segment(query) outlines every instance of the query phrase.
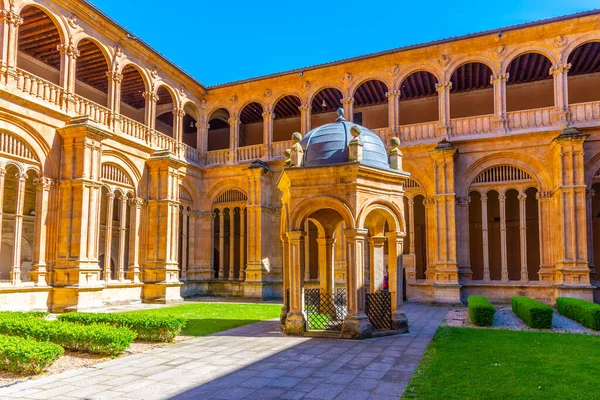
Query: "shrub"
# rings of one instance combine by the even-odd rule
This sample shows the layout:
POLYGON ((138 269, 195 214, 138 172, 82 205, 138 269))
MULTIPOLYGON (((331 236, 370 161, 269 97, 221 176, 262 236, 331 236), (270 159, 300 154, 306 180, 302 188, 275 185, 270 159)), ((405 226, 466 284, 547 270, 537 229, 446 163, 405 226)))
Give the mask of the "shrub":
POLYGON ((557 310, 563 315, 574 320, 591 329, 600 330, 600 304, 598 304, 583 300, 574 298, 560 297, 556 299, 557 310))
POLYGON ((493 322, 496 309, 488 300, 485 296, 468 296, 468 305, 469 315, 472 323, 478 326, 491 326, 493 322))
POLYGON ((11 311, 3 311, 1 312, 0 313, 0 319, 7 318, 39 318, 41 319, 46 317, 50 314, 48 312, 38 311, 29 311, 25 312, 11 311))
POLYGON ((57 321, 50 321, 34 318, 0 318, 0 334, 29 338, 41 341, 52 342, 68 350, 94 353, 115 355, 128 348, 137 334, 125 328, 119 328, 108 325, 95 325, 85 326, 67 322, 57 321))
POLYGON ((517 315, 530 327, 540 329, 547 329, 551 328, 554 309, 552 307, 536 300, 527 297, 517 296, 512 298, 512 310, 517 315))
POLYGON ((31 339, 9 336, 0 335, 0 369, 18 373, 33 373, 37 374, 41 372, 46 368, 54 363, 64 352, 63 348, 55 344, 46 342, 38 342, 31 339))
POLYGON ((97 323, 104 323, 118 327, 125 327, 137 333, 137 338, 141 340, 170 342, 180 333, 185 324, 185 320, 181 318, 177 318, 169 316, 160 316, 129 314, 93 313, 67 313, 59 316, 58 319, 62 321, 67 321, 79 324, 86 325, 97 323))

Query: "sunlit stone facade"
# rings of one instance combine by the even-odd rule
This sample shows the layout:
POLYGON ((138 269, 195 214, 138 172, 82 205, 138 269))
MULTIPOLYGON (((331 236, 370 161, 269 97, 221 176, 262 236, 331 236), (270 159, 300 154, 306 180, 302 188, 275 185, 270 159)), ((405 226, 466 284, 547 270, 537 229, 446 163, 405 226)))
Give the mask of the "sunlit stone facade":
MULTIPOLYGON (((369 286, 375 265, 404 265, 404 295, 408 300, 456 303, 475 293, 503 301, 519 293, 552 302, 559 295, 594 298, 597 265, 600 261, 600 190, 600 12, 588 13, 390 51, 315 67, 206 88, 86 2, 3 0, 0 16, 0 246, 0 308, 5 309, 50 309, 56 311, 95 308, 109 304, 139 302, 169 302, 193 295, 224 295, 262 298, 283 297, 289 309, 289 231, 293 231, 303 287, 320 287, 325 264, 333 268, 333 286, 346 287, 349 251, 357 237, 345 238, 348 228, 363 229, 364 280, 353 281, 369 286), (294 131, 305 135, 313 128, 335 121, 337 108, 344 108, 346 119, 373 130, 387 146, 394 137, 399 138, 403 170, 410 174, 391 201, 402 210, 395 231, 370 232, 368 227, 337 225, 327 237, 310 219, 291 230, 285 214, 285 191, 278 188, 294 131), (389 247, 401 253, 397 263, 390 261, 389 247)), ((333 178, 315 173, 304 180, 308 192, 333 178)), ((357 224, 360 218, 350 212, 347 223, 357 224)), ((330 201, 347 202, 332 190, 330 201)))

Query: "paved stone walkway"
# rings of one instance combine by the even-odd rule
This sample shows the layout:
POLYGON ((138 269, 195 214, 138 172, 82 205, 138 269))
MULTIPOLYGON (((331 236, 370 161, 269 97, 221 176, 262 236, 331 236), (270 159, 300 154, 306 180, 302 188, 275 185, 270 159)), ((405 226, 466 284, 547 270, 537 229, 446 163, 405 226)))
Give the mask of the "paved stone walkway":
POLYGON ((448 309, 415 304, 405 304, 410 326, 410 334, 358 341, 318 338, 288 337, 279 332, 277 321, 260 322, 231 330, 99 364, 91 368, 80 369, 17 384, 0 390, 0 398, 41 399, 252 399, 264 400, 280 398, 285 399, 398 399, 401 395, 428 344, 448 309))

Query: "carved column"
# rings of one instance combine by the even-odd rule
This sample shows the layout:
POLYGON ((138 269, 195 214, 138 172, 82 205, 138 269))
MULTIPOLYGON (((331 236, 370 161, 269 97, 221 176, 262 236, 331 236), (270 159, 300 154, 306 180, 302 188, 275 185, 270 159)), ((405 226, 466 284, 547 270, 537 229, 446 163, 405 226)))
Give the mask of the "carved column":
POLYGON ((181 106, 174 109, 173 112, 173 138, 179 142, 183 142, 183 119, 186 114, 185 110, 181 106))
POLYGON ((557 124, 561 125, 565 125, 570 121, 570 116, 568 98, 568 71, 572 65, 568 63, 566 64, 555 65, 550 68, 550 73, 554 79, 555 116, 554 117, 557 124))
POLYGON ((487 200, 487 194, 481 194, 482 227, 483 263, 483 278, 484 282, 489 282, 491 278, 490 279, 489 258, 489 230, 488 223, 487 200))
POLYGON ((230 216, 229 243, 230 243, 229 248, 229 263, 228 280, 232 281, 234 278, 235 245, 235 209, 231 207, 229 212, 230 216))
POLYGON ((102 286, 99 282, 100 271, 98 260, 99 233, 100 229, 101 163, 102 141, 113 133, 105 131, 90 122, 89 118, 84 116, 72 119, 68 125, 58 130, 62 140, 59 196, 60 201, 57 209, 58 226, 55 264, 52 270, 53 300, 51 307, 52 311, 61 312, 83 308, 102 307, 102 286))
POLYGON ((225 210, 220 208, 219 217, 219 262, 218 279, 224 280, 224 273, 225 267, 224 269, 225 259, 225 234, 224 230, 225 222, 224 214, 225 210))
POLYGON ((178 262, 179 216, 180 204, 179 200, 180 170, 186 164, 168 150, 161 150, 155 152, 147 162, 148 172, 147 229, 146 249, 147 253, 143 270, 143 290, 144 302, 167 303, 181 299, 178 262))
MULTIPOLYGON (((36 187, 35 226, 35 244, 30 275, 31 280, 38 286, 47 286, 47 271, 46 258, 47 240, 48 218, 48 207, 50 191, 53 182, 50 178, 41 177, 34 180, 34 186, 36 187)), ((2 199, 3 192, 4 176, 3 172, 0 176, 0 199, 2 199)), ((0 220, 2 219, 1 204, 0 206, 0 220)), ((0 223, 0 232, 2 228, 0 223)))
POLYGON ((391 293, 392 301, 391 308, 393 324, 392 328, 399 331, 399 333, 404 333, 408 332, 408 323, 406 315, 402 310, 403 302, 403 266, 402 262, 403 244, 403 234, 399 232, 390 232, 386 234, 388 245, 389 282, 389 290, 391 293))
POLYGON ((214 252, 216 245, 214 238, 215 220, 216 216, 211 212, 196 212, 196 217, 194 220, 194 233, 192 234, 190 227, 190 237, 193 244, 194 259, 192 276, 191 278, 195 280, 210 280, 214 278, 214 252))
POLYGON ((13 253, 12 268, 11 266, 10 277, 12 285, 19 285, 21 281, 21 251, 23 224, 23 213, 26 181, 27 177, 27 173, 18 173, 15 175, 17 184, 16 191, 16 205, 14 219, 14 230, 13 253))
POLYGON ((490 76, 490 82, 493 86, 494 98, 494 128, 496 133, 503 134, 507 132, 508 127, 506 111, 506 84, 510 75, 506 73, 504 74, 490 76))
POLYGON ((507 257, 507 251, 506 230, 507 232, 506 223, 506 197, 503 193, 498 196, 499 203, 500 221, 500 233, 501 267, 501 281, 507 283, 509 280, 508 274, 507 257))
POLYGON ((311 280, 310 273, 310 238, 309 221, 307 220, 304 224, 304 228, 306 235, 303 241, 303 247, 304 255, 303 259, 304 275, 304 281, 307 282, 311 280))
POLYGON ((105 231, 105 239, 104 260, 104 264, 103 279, 107 282, 114 277, 111 276, 112 246, 112 231, 113 225, 114 205, 114 201, 115 195, 111 190, 107 195, 107 206, 106 210, 105 231))
POLYGON ((458 150, 447 141, 442 140, 435 149, 430 151, 430 155, 434 163, 435 204, 434 208, 436 237, 435 285, 439 285, 435 290, 436 301, 453 303, 460 301, 460 287, 458 283, 458 270, 456 258, 457 237, 456 232, 456 197, 454 189, 454 170, 455 160, 458 155, 458 150))
POLYGON ((370 265, 370 292, 375 293, 381 291, 383 288, 384 271, 385 267, 384 262, 384 247, 386 243, 386 237, 382 236, 373 236, 368 239, 369 243, 370 257, 369 261, 370 265))
POLYGON ((341 99, 341 101, 344 111, 345 119, 350 122, 353 122, 353 118, 354 110, 353 112, 354 98, 352 97, 348 97, 341 99))
POLYGON ((585 169, 583 144, 588 136, 573 128, 566 127, 558 137, 553 140, 551 147, 557 174, 555 194, 555 211, 558 218, 558 238, 559 244, 556 249, 556 282, 559 286, 559 294, 585 298, 591 301, 592 295, 588 263, 587 246, 586 199, 586 187, 584 177, 585 169))
POLYGON ((392 132, 395 132, 400 120, 399 111, 399 98, 401 94, 401 90, 394 90, 386 92, 386 96, 388 99, 388 126, 392 132))
POLYGON ((141 211, 141 209, 144 203, 143 199, 139 198, 135 198, 130 201, 130 216, 129 251, 129 265, 127 269, 127 279, 131 280, 134 283, 140 283, 140 266, 139 262, 140 242, 141 211))
POLYGON ((2 53, 2 75, 3 83, 7 84, 11 83, 10 78, 14 83, 16 76, 16 72, 18 45, 18 29, 23 23, 22 17, 14 12, 13 6, 11 3, 9 11, 5 9, 0 11, 0 26, 2 53))
POLYGON ((156 115, 156 105, 159 99, 158 95, 151 91, 145 91, 142 95, 145 100, 145 110, 144 123, 149 129, 153 130, 155 129, 156 115))
POLYGON ((540 246, 540 263, 539 278, 540 282, 549 284, 555 281, 554 251, 557 232, 556 213, 554 207, 553 191, 541 191, 535 194, 538 202, 538 209, 539 231, 540 242, 545 244, 540 246))
POLYGON ((108 81, 108 97, 107 106, 111 111, 111 120, 110 127, 114 130, 120 131, 120 126, 119 122, 120 116, 121 90, 121 86, 123 78, 122 74, 115 71, 110 71, 106 73, 108 81))
POLYGON ((206 121, 205 117, 201 117, 197 122, 197 147, 200 152, 202 157, 205 157, 208 147, 208 133, 209 125, 206 121))
POLYGON ((303 136, 308 132, 311 130, 311 110, 312 106, 309 104, 304 104, 306 105, 302 105, 299 107, 301 114, 301 133, 303 136))
POLYGON ((246 248, 245 225, 245 208, 241 206, 240 211, 240 253, 239 280, 242 281, 245 279, 245 256, 246 248))
POLYGON ((435 207, 436 203, 434 198, 424 198, 423 202, 425 209, 426 231, 426 238, 427 244, 425 245, 427 258, 426 256, 427 265, 425 273, 426 279, 428 281, 435 281, 436 273, 436 262, 437 258, 436 254, 437 240, 438 232, 437 234, 435 215, 435 207))
POLYGON ((304 333, 305 329, 305 320, 303 310, 303 290, 304 284, 302 275, 301 260, 301 251, 302 253, 301 239, 305 233, 301 231, 294 231, 286 233, 289 243, 289 275, 289 309, 285 322, 285 329, 287 334, 293 334, 300 335, 304 333))
POLYGON ((439 121, 438 130, 442 138, 445 139, 449 138, 451 134, 450 115, 450 91, 452 87, 452 82, 449 81, 445 82, 441 82, 436 84, 436 89, 438 93, 438 105, 439 121))
MULTIPOLYGON (((4 196, 5 180, 6 170, 4 166, 0 165, 0 244, 2 243, 3 229, 3 218, 4 200, 3 202, 4 196)), ((6 279, 7 277, 2 276, 2 279, 6 279)))
POLYGON ((182 213, 182 225, 181 229, 182 233, 181 238, 181 258, 180 262, 181 266, 181 280, 187 280, 188 263, 189 245, 189 239, 188 228, 190 216, 190 212, 185 209, 182 213))
MULTIPOLYGON (((594 255, 594 248, 593 225, 592 202, 596 192, 592 189, 586 191, 586 207, 587 223, 588 253, 588 264, 589 264, 591 280, 596 282, 596 273, 594 255)), ((598 240, 599 238, 595 238, 598 240)))
POLYGON ((519 222, 520 242, 521 276, 521 282, 525 283, 529 282, 527 264, 527 241, 526 232, 527 228, 526 211, 526 203, 527 195, 524 193, 520 193, 518 197, 519 203, 519 222))
POLYGON ((235 164, 237 161, 237 152, 239 141, 239 131, 240 119, 231 117, 233 118, 229 118, 228 122, 230 126, 230 147, 229 160, 229 164, 235 164))
POLYGON ((119 243, 118 254, 117 275, 117 279, 122 282, 125 278, 125 263, 126 240, 126 229, 128 200, 127 196, 122 196, 118 199, 120 200, 119 212, 120 210, 119 221, 119 243))
POLYGON ((414 204, 414 197, 410 196, 407 196, 408 212, 408 219, 409 223, 407 229, 408 227, 409 245, 409 255, 411 260, 407 266, 406 271, 406 279, 411 282, 415 282, 417 278, 416 263, 415 237, 414 204))
POLYGON ((368 232, 366 229, 345 229, 344 234, 346 239, 347 279, 347 303, 348 313, 344 320, 342 328, 342 337, 347 338, 361 338, 370 337, 372 332, 372 326, 364 312, 365 300, 364 273, 364 261, 365 239, 368 232))
POLYGON ((267 160, 271 158, 272 154, 273 127, 274 113, 270 110, 269 110, 262 113, 263 119, 263 160, 267 160))
POLYGON ((334 258, 333 247, 336 239, 331 238, 317 238, 318 247, 319 269, 319 281, 321 294, 322 293, 330 294, 334 292, 334 258))
POLYGON ((60 86, 64 88, 69 93, 75 93, 76 69, 76 61, 80 54, 77 48, 70 42, 67 44, 64 43, 57 46, 57 51, 60 52, 61 59, 60 72, 60 86))
POLYGON ((459 271, 459 278, 469 282, 472 278, 472 271, 470 263, 469 213, 470 196, 457 198, 456 221, 457 219, 457 260, 459 271))

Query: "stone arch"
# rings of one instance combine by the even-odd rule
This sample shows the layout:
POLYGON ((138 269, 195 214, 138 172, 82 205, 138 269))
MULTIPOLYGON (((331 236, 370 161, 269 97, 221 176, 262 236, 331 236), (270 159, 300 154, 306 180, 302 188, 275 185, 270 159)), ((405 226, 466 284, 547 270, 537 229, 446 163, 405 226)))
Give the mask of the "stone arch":
POLYGON ((187 190, 191 197, 192 204, 193 204, 195 208, 200 203, 199 196, 198 192, 195 186, 189 181, 187 177, 184 177, 180 182, 180 186, 184 188, 187 190))
POLYGON ((39 2, 35 2, 30 0, 26 0, 21 3, 19 7, 15 9, 15 14, 21 15, 22 11, 27 7, 36 7, 47 15, 54 23, 57 29, 61 39, 61 43, 67 43, 67 39, 71 36, 69 34, 69 30, 64 24, 63 18, 56 17, 61 15, 59 11, 53 10, 48 6, 39 2))
POLYGON ((546 169, 542 163, 526 155, 510 152, 500 152, 483 157, 475 162, 463 173, 462 178, 456 186, 455 190, 458 197, 467 196, 473 181, 480 173, 490 167, 498 165, 511 165, 519 168, 525 171, 531 175, 539 187, 540 192, 549 189, 551 180, 546 169))
POLYGON ((569 37, 569 42, 561 53, 561 62, 566 63, 574 50, 582 45, 593 42, 600 42, 600 35, 596 33, 590 33, 583 35, 576 38, 569 37))
POLYGON ((131 60, 124 57, 119 67, 118 72, 122 74, 127 67, 131 67, 135 69, 140 75, 144 83, 145 89, 147 91, 149 91, 151 87, 151 78, 148 74, 145 68, 141 67, 135 62, 131 60))
POLYGON ((433 66, 425 64, 426 65, 421 65, 417 68, 409 70, 399 75, 399 77, 395 80, 394 85, 395 90, 401 90, 401 84, 411 75, 418 72, 426 72, 431 74, 435 78, 438 83, 442 80, 441 76, 439 69, 433 66))
MULTIPOLYGON (((594 178, 600 170, 600 153, 595 155, 585 163, 585 171, 584 175, 585 183, 588 189, 592 188, 594 178)), ((600 196, 600 192, 596 195, 600 196)))
POLYGON ((292 93, 288 93, 279 97, 273 104, 273 129, 272 138, 273 142, 286 141, 291 137, 292 133, 300 131, 302 126, 301 119, 301 112, 299 108, 303 103, 302 97, 292 93))
POLYGON ((136 183, 128 172, 118 164, 111 162, 103 162, 101 166, 101 180, 112 185, 115 185, 115 188, 130 188, 135 195, 136 183))
POLYGON ((446 79, 449 80, 453 73, 460 67, 467 64, 472 63, 480 63, 485 65, 492 71, 492 75, 497 75, 499 70, 499 66, 487 57, 477 55, 475 56, 470 55, 468 56, 461 57, 456 60, 452 61, 445 69, 446 79))
POLYGON ((244 186, 245 181, 244 179, 228 178, 219 181, 212 186, 207 190, 202 191, 203 195, 200 202, 201 206, 201 210, 209 210, 212 206, 214 199, 223 192, 228 189, 233 188, 238 188, 246 193, 248 192, 241 188, 244 186))
POLYGON ((253 103, 257 103, 262 107, 263 111, 267 111, 266 103, 263 99, 256 97, 250 97, 252 98, 245 99, 245 100, 240 106, 235 109, 234 110, 234 114, 230 115, 234 116, 239 119, 242 111, 244 110, 244 108, 252 104, 253 103))
POLYGON ((364 204, 358 214, 356 226, 364 228, 369 228, 370 233, 374 233, 376 235, 383 235, 385 223, 387 223, 390 231, 393 232, 399 232, 406 233, 406 228, 403 213, 399 207, 394 203, 379 199, 373 199, 364 204))
POLYGON ((104 150, 102 154, 102 163, 110 162, 115 164, 124 169, 133 182, 134 186, 138 186, 142 179, 142 174, 137 166, 130 160, 125 157, 120 153, 116 151, 112 150, 104 150))
POLYGON ((73 40, 73 44, 75 47, 79 47, 79 45, 82 41, 87 40, 94 43, 98 48, 104 57, 109 69, 112 64, 113 57, 110 50, 105 44, 95 37, 92 36, 85 32, 80 32, 82 33, 74 35, 73 40))
POLYGON ((384 75, 370 75, 359 78, 361 79, 356 79, 354 83, 348 87, 348 90, 350 97, 354 97, 356 90, 360 87, 365 83, 371 81, 378 81, 384 84, 387 88, 387 90, 392 90, 389 88, 393 88, 393 82, 386 78, 384 75))
POLYGON ((549 49, 545 47, 537 46, 530 47, 522 48, 517 48, 513 51, 506 55, 502 62, 502 67, 501 74, 507 73, 511 63, 519 57, 528 53, 535 53, 539 54, 548 58, 553 65, 557 64, 557 59, 554 53, 549 49))
POLYGON ((344 95, 344 91, 343 87, 337 84, 333 83, 328 83, 319 86, 315 88, 310 92, 307 95, 307 104, 312 104, 315 99, 316 95, 320 93, 322 91, 329 88, 337 90, 344 95))
POLYGON ((225 189, 218 193, 219 194, 213 198, 212 204, 219 204, 237 202, 243 202, 249 200, 246 192, 242 190, 237 187, 231 187, 225 189))
POLYGON ((299 204, 295 208, 290 218, 292 230, 297 231, 302 230, 304 221, 307 218, 317 211, 325 209, 331 209, 337 212, 341 216, 342 220, 345 224, 346 228, 354 228, 355 226, 353 213, 350 208, 341 200, 328 196, 318 196, 313 198, 304 200, 299 204))
POLYGON ((207 115, 207 122, 211 120, 214 114, 218 111, 222 109, 226 111, 230 117, 234 115, 232 112, 231 108, 226 105, 222 104, 217 104, 208 111, 205 115, 207 115))

